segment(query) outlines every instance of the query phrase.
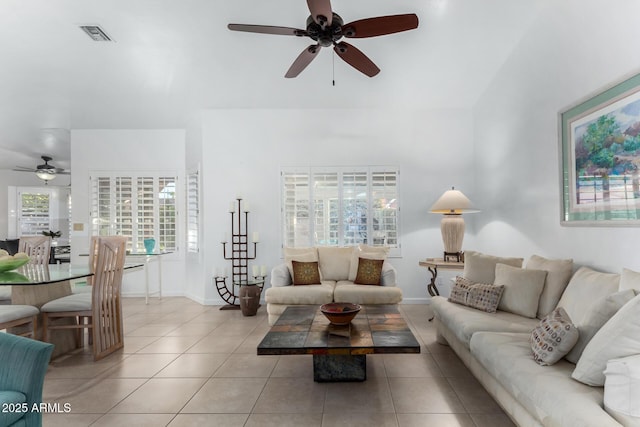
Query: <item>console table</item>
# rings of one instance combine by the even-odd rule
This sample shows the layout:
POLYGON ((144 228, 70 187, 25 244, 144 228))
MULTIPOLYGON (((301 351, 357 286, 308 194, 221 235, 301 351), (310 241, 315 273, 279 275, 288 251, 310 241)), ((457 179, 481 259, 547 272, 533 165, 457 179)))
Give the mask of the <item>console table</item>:
POLYGON ((441 258, 427 258, 427 259, 419 261, 419 265, 428 269, 431 274, 430 283, 428 283, 427 288, 428 293, 432 296, 440 295, 436 285, 436 281, 438 272, 438 268, 446 270, 464 270, 464 261, 446 261, 441 258))

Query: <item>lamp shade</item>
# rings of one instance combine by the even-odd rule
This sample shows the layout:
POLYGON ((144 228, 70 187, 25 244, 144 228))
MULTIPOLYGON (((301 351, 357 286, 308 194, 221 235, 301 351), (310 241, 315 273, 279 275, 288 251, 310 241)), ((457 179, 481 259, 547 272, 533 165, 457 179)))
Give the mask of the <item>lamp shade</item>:
POLYGON ((461 192, 453 188, 445 192, 434 204, 429 211, 433 213, 450 214, 472 213, 479 212, 477 209, 473 208, 471 201, 461 192))

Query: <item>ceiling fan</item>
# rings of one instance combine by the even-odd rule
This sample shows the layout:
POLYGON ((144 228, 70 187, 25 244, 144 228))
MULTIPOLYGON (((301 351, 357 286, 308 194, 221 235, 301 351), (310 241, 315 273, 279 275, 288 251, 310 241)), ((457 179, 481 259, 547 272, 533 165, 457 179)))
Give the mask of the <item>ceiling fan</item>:
POLYGON ((350 65, 367 76, 372 77, 378 74, 380 70, 367 56, 354 46, 340 39, 344 37, 349 38, 364 38, 385 35, 414 29, 418 27, 418 17, 414 14, 406 14, 376 17, 354 21, 346 24, 340 16, 332 11, 330 0, 306 0, 311 14, 307 19, 305 30, 287 27, 239 24, 228 24, 229 30, 277 35, 306 36, 317 42, 309 46, 298 56, 285 75, 286 78, 293 78, 299 75, 311 62, 317 55, 322 47, 328 47, 333 45, 333 49, 337 55, 350 65))
POLYGON ((13 169, 14 171, 29 172, 35 173, 37 177, 45 181, 45 185, 49 181, 54 179, 58 174, 68 175, 71 173, 68 171, 60 168, 59 169, 47 162, 52 161, 52 157, 43 155, 41 157, 44 163, 39 165, 35 168, 31 168, 23 167, 19 166, 13 169))

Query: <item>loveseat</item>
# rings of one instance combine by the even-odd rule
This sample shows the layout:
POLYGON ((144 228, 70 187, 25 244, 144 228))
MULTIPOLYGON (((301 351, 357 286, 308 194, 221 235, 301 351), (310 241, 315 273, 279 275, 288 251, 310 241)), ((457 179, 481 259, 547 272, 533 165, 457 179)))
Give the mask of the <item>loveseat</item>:
POLYGON ((265 291, 269 324, 273 325, 288 306, 308 304, 320 305, 332 302, 349 302, 359 304, 396 304, 402 302, 402 290, 396 286, 396 269, 386 260, 388 248, 375 246, 361 245, 350 247, 335 247, 323 246, 307 248, 284 248, 284 262, 271 270, 271 287, 265 291))
POLYGON ((42 425, 42 415, 39 409, 42 401, 42 392, 45 375, 54 346, 51 344, 0 332, 0 404, 2 408, 0 412, 0 426, 19 426, 34 427, 42 425))
POLYGON ((640 278, 640 274, 626 269, 620 274, 605 273, 581 266, 574 272, 573 260, 553 260, 533 255, 524 268, 520 268, 524 259, 495 257, 467 250, 463 275, 457 278, 449 299, 438 296, 432 299, 438 341, 451 347, 518 426, 640 426, 640 278), (493 291, 502 294, 494 313, 486 306, 493 291), (556 316, 563 316, 562 328, 550 327, 556 316))

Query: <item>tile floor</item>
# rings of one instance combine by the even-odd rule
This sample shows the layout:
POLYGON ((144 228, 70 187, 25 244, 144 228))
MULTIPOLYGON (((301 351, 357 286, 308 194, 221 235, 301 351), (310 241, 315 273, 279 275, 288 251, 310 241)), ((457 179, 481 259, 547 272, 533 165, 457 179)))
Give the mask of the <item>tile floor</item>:
POLYGON ((312 356, 256 356, 256 347, 268 329, 265 307, 261 307, 256 317, 243 317, 239 311, 222 311, 216 306, 202 306, 186 298, 153 299, 145 306, 144 299, 128 298, 124 304, 126 337, 124 350, 95 363, 86 349, 51 362, 44 386, 44 402, 70 404, 71 412, 64 414, 44 414, 43 426, 218 426, 222 427, 287 426, 380 426, 399 427, 432 426, 497 427, 514 425, 449 348, 436 343, 434 327, 427 321, 431 311, 427 305, 401 305, 404 315, 421 344, 421 354, 367 356, 367 381, 360 383, 315 383, 312 378, 312 356))

